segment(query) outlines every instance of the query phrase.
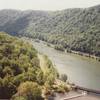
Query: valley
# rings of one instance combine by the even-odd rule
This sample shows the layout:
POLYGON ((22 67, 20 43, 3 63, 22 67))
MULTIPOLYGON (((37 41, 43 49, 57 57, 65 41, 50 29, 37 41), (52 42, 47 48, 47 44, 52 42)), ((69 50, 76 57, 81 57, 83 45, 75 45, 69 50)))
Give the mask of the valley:
POLYGON ((100 84, 99 86, 100 80, 99 81, 100 74, 100 62, 97 61, 93 59, 86 57, 74 54, 66 53, 56 50, 50 47, 48 47, 46 43, 42 41, 40 42, 34 42, 34 40, 33 40, 31 41, 30 41, 33 45, 39 52, 44 54, 47 55, 56 67, 60 74, 64 73, 68 75, 68 77, 69 81, 70 81, 80 86, 96 90, 100 90, 100 84))

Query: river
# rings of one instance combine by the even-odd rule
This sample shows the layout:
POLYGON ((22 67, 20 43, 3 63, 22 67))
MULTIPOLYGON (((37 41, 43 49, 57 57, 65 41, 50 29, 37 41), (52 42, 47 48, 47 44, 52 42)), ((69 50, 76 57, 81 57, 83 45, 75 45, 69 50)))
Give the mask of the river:
POLYGON ((50 47, 48 47, 46 43, 42 41, 38 43, 39 42, 34 42, 33 40, 31 41, 33 45, 39 52, 44 54, 48 56, 49 58, 53 63, 57 69, 60 74, 66 74, 68 75, 68 79, 69 81, 74 83, 80 86, 91 89, 100 90, 100 62, 97 61, 91 58, 86 57, 74 54, 66 53, 56 50, 50 47))

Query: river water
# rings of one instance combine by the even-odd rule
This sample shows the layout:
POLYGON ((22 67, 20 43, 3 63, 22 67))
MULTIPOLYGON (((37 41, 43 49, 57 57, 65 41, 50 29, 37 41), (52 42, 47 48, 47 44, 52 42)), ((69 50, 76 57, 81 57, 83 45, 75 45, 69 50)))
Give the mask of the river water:
POLYGON ((47 46, 47 44, 43 42, 42 41, 38 43, 38 42, 31 41, 33 45, 39 52, 44 54, 48 56, 49 58, 53 63, 57 69, 60 74, 64 74, 63 73, 68 75, 68 79, 69 81, 74 83, 80 86, 91 89, 100 90, 100 62, 97 61, 91 58, 84 57, 79 55, 74 54, 66 53, 59 51, 47 46))

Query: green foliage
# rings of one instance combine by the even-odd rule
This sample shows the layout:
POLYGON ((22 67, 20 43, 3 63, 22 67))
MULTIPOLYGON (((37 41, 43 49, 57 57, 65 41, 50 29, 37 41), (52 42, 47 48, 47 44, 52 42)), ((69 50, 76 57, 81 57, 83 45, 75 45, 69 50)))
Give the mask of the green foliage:
POLYGON ((37 74, 36 79, 39 84, 42 85, 45 83, 43 71, 39 70, 38 72, 37 70, 37 74))
POLYGON ((21 96, 16 96, 18 97, 14 97, 10 100, 27 100, 25 97, 21 96))
POLYGON ((9 98, 16 93, 16 86, 14 85, 12 79, 13 81, 13 77, 7 76, 6 77, 2 79, 0 83, 1 83, 0 88, 0 98, 2 99, 9 98))
MULTIPOLYGON (((78 9, 80 8, 72 9, 68 9, 60 11, 49 12, 41 11, 27 11, 21 12, 23 11, 9 10, 1 10, 0 13, 0 31, 4 31, 10 33, 14 35, 22 36, 26 36, 32 38, 36 38, 58 45, 57 48, 59 47, 61 48, 63 47, 68 50, 68 51, 71 50, 79 51, 95 55, 100 57, 100 16, 100 5, 92 7, 85 9, 78 9), (60 47, 61 45, 62 47, 60 47)), ((8 51, 4 54, 7 55, 7 52, 11 53, 8 48, 14 48, 14 46, 10 45, 8 46, 10 47, 6 46, 5 51, 8 51)), ((22 47, 21 50, 24 54, 25 53, 25 49, 24 51, 22 47)), ((16 51, 18 52, 17 49, 16 51)))
POLYGON ((55 45, 54 49, 55 48, 57 50, 64 51, 64 47, 61 45, 55 45))
MULTIPOLYGON (((50 84, 50 83, 54 81, 55 77, 56 77, 54 73, 56 73, 52 64, 51 61, 48 60, 48 61, 45 67, 46 68, 48 69, 47 73, 45 76, 41 68, 40 64, 40 60, 37 55, 38 53, 33 47, 33 46, 28 43, 24 42, 21 40, 17 38, 10 36, 3 32, 0 32, 0 99, 11 99, 11 98, 15 100, 42 100, 41 95, 41 89, 39 85, 43 86, 45 83, 46 82, 48 81, 49 86, 50 84), (49 76, 47 75, 50 74, 49 76)), ((46 56, 45 61, 47 58, 46 56)))
POLYGON ((58 73, 56 69, 55 69, 52 63, 48 58, 47 56, 43 56, 45 62, 44 71, 44 77, 46 84, 52 85, 54 83, 55 79, 56 77, 57 79, 58 73))
POLYGON ((18 97, 22 96, 23 98, 24 96, 25 100, 42 100, 41 93, 42 93, 41 90, 40 86, 36 83, 27 81, 28 82, 21 83, 19 87, 18 88, 17 94, 12 98, 16 98, 14 100, 18 99, 18 97))
MULTIPOLYGON (((21 82, 30 81, 34 81, 38 82, 38 80, 36 78, 38 74, 39 73, 35 73, 41 70, 39 66, 39 61, 37 57, 37 51, 33 48, 32 47, 32 46, 27 43, 25 43, 17 38, 12 37, 2 32, 1 34, 0 32, 0 56, 1 54, 0 59, 0 77, 2 80, 0 84, 1 84, 0 87, 0 96, 1 100, 3 98, 7 99, 5 98, 11 98, 11 97, 15 92, 16 94, 16 88, 21 82), (4 95, 2 94, 3 92, 4 94, 4 95)), ((41 79, 42 81, 42 78, 41 79)))
POLYGON ((66 74, 61 74, 60 79, 65 82, 66 82, 68 78, 66 74))
POLYGON ((68 92, 72 89, 71 88, 69 85, 64 84, 60 84, 57 88, 56 91, 62 93, 68 92))

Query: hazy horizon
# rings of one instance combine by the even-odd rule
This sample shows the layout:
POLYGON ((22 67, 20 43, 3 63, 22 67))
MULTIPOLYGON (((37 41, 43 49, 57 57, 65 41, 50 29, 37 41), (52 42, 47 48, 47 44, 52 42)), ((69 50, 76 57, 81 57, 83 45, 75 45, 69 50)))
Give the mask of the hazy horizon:
POLYGON ((49 11, 47 10, 51 11, 60 10, 71 8, 85 8, 95 6, 100 4, 100 0, 87 0, 89 1, 85 0, 69 0, 71 1, 65 0, 35 0, 37 1, 33 0, 7 0, 9 1, 5 0, 0 0, 0 10, 4 9, 8 9, 23 10, 44 10, 49 11))

